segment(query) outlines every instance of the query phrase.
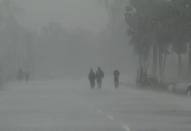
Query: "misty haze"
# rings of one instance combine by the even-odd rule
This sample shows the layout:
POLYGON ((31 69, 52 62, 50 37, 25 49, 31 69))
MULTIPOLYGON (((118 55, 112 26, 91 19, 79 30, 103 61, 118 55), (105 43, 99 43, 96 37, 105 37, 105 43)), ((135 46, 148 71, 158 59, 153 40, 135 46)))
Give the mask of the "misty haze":
POLYGON ((0 0, 0 116, 0 131, 115 131, 191 131, 191 51, 191 0, 0 0))

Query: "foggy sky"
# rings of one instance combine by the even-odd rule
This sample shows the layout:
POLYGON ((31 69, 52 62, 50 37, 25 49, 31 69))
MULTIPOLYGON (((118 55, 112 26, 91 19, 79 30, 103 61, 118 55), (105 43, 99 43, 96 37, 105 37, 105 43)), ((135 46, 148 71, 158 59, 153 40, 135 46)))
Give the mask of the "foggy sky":
MULTIPOLYGON (((100 66, 107 72, 111 73, 114 68, 119 68, 125 71, 130 71, 125 68, 135 67, 133 62, 127 62, 130 61, 131 52, 127 51, 128 48, 126 39, 121 39, 121 37, 116 37, 116 39, 120 39, 120 41, 113 42, 103 41, 99 41, 100 38, 98 32, 108 28, 109 19, 109 15, 106 10, 104 6, 97 2, 100 0, 14 0, 19 1, 19 5, 25 9, 19 18, 19 22, 21 22, 21 26, 24 26, 30 29, 41 30, 43 26, 47 26, 49 22, 54 21, 62 23, 64 27, 71 31, 76 28, 72 33, 77 34, 82 37, 79 38, 72 35, 72 39, 68 40, 67 35, 59 38, 59 39, 49 39, 43 36, 39 35, 39 38, 33 44, 32 50, 33 52, 33 70, 35 71, 35 75, 42 76, 47 76, 77 73, 81 73, 82 72, 86 74, 87 70, 91 67, 95 67, 100 66), (94 37, 94 35, 89 35, 84 29, 91 31, 93 33, 97 33, 99 37, 94 37), (64 38, 61 42, 60 38, 64 38), (85 36, 83 36, 83 32, 85 36)), ((19 58, 19 64, 15 63, 19 66, 22 65, 25 60, 21 57, 20 52, 21 48, 19 46, 17 50, 17 55, 8 55, 11 56, 15 56, 19 58)), ((44 35, 47 36, 46 32, 44 35)), ((13 59, 16 61, 18 59, 13 59)), ((14 68, 15 72, 17 70, 14 68)), ((118 34, 117 36, 122 35, 118 34)))
POLYGON ((108 18, 106 12, 104 8, 100 6, 96 0, 16 0, 19 1, 22 6, 25 10, 25 15, 22 20, 23 24, 27 27, 29 27, 35 29, 39 29, 42 25, 46 25, 48 22, 53 21, 59 21, 63 23, 64 27, 69 28, 69 29, 79 27, 87 29, 91 31, 96 32, 105 27, 108 18))

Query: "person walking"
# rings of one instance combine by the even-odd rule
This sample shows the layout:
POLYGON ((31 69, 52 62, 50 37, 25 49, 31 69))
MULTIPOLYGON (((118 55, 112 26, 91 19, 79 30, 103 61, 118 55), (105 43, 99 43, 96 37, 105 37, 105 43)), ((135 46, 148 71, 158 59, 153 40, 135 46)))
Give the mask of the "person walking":
POLYGON ((90 87, 93 88, 95 87, 95 83, 96 75, 92 68, 91 67, 88 77, 90 83, 90 87))
POLYGON ((96 72, 96 76, 97 84, 98 88, 102 88, 102 81, 104 77, 104 72, 100 69, 102 68, 98 67, 96 72))
POLYGON ((118 70, 114 70, 113 74, 114 76, 114 87, 117 88, 119 87, 119 78, 120 72, 118 70))

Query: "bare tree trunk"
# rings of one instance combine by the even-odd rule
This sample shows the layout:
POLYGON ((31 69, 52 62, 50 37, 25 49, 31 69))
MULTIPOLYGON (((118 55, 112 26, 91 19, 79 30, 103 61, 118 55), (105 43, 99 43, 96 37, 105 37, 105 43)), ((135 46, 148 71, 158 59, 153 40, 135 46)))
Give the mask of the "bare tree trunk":
POLYGON ((189 44, 189 50, 188 63, 188 76, 190 80, 191 77, 191 44, 189 44))
POLYGON ((157 63, 158 57, 158 51, 157 46, 155 43, 153 46, 153 63, 152 67, 153 65, 152 72, 153 77, 157 77, 157 67, 158 61, 157 63))
POLYGON ((162 68, 162 78, 164 81, 165 77, 165 73, 164 75, 165 71, 166 63, 167 58, 167 54, 165 52, 164 54, 162 68))
POLYGON ((143 68, 142 63, 142 59, 141 55, 138 56, 139 64, 137 71, 137 75, 136 80, 139 84, 140 81, 142 81, 143 68))
POLYGON ((178 54, 178 79, 181 79, 182 77, 182 55, 180 54, 178 54))
POLYGON ((163 64, 162 65, 163 60, 162 51, 160 47, 159 49, 159 68, 158 66, 159 70, 159 80, 162 81, 162 70, 163 66, 162 68, 163 64))

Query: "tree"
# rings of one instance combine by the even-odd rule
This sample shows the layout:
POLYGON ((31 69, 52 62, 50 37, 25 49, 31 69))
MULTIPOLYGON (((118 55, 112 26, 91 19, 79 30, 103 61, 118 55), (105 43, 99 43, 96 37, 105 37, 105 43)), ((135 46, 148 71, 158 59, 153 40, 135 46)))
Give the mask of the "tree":
POLYGON ((0 59, 1 57, 1 67, 3 72, 1 72, 2 77, 1 78, 5 80, 7 79, 11 79, 16 76, 17 71, 20 60, 19 58, 20 56, 19 55, 22 49, 23 48, 19 49, 22 42, 22 36, 25 29, 19 25, 18 21, 17 20, 18 16, 22 13, 23 10, 22 9, 15 1, 8 0, 4 0, 0 2, 0 16, 1 20, 0 21, 0 26, 1 50, 2 48, 0 59))
MULTIPOLYGON (((157 70, 158 50, 159 47, 157 41, 157 32, 159 29, 160 22, 159 15, 160 15, 159 11, 164 3, 163 2, 165 1, 159 1, 153 0, 155 1, 146 0, 142 1, 138 0, 133 0, 132 2, 131 0, 131 5, 126 8, 126 14, 125 14, 127 25, 128 23, 128 33, 131 37, 132 40, 131 40, 130 44, 135 48, 140 47, 138 48, 143 49, 143 47, 147 48, 147 50, 145 53, 145 55, 149 55, 149 54, 151 47, 153 48, 153 75, 156 76, 157 70)), ((142 56, 142 54, 138 54, 141 56, 142 56)))
MULTIPOLYGON (((172 1, 166 0, 141 0, 143 1, 137 0, 131 0, 131 5, 126 8, 126 21, 129 27, 128 30, 129 35, 134 39, 139 39, 139 41, 133 42, 130 43, 134 46, 132 47, 137 47, 141 48, 143 47, 141 43, 145 40, 145 36, 149 39, 146 39, 149 44, 149 47, 147 43, 145 46, 153 50, 153 65, 153 70, 152 72, 153 76, 157 76, 161 79, 162 79, 164 71, 165 63, 168 52, 169 53, 168 49, 170 45, 170 43, 173 43, 173 47, 177 47, 174 45, 177 45, 175 41, 175 38, 184 39, 186 39, 179 35, 181 34, 185 35, 185 24, 186 23, 182 22, 182 17, 185 22, 185 18, 183 18, 181 14, 180 16, 180 11, 177 11, 177 7, 172 1), (157 71, 158 69, 159 74, 157 75, 157 71), (178 32, 179 34, 176 33, 178 32)), ((184 44, 180 44, 181 48, 177 48, 180 49, 184 49, 184 44)), ((177 52, 177 53, 184 52, 184 50, 182 50, 177 52)))
MULTIPOLYGON (((173 50, 178 56, 178 75, 181 79, 182 69, 182 55, 187 53, 187 43, 191 43, 190 34, 191 36, 191 18, 190 20, 191 12, 191 0, 159 0, 161 1, 155 0, 131 0, 131 6, 128 6, 126 10, 126 21, 129 27, 128 29, 130 37, 137 39, 144 39, 140 36, 145 35, 150 36, 147 42, 151 42, 150 45, 153 49, 153 75, 156 75, 157 69, 158 68, 160 79, 163 77, 164 68, 166 61, 167 54, 169 54, 169 47, 171 46, 173 50)), ((189 51, 188 66, 188 71, 191 75, 191 45, 189 51)), ((142 47, 141 42, 137 42, 135 43, 130 43, 135 47, 142 47)))
MULTIPOLYGON (((99 40, 100 46, 99 44, 101 55, 101 59, 106 59, 105 62, 107 59, 107 63, 104 65, 111 65, 115 67, 120 64, 117 63, 125 62, 124 63, 129 60, 127 59, 132 59, 132 50, 127 43, 128 39, 126 36, 126 26, 127 26, 124 20, 124 16, 125 6, 128 2, 128 0, 100 0, 101 6, 103 8, 104 8, 107 14, 108 21, 106 26, 102 31, 97 38, 99 40)), ((131 64, 134 68, 134 62, 129 62, 128 65, 131 66, 131 64)))
MULTIPOLYGON (((174 28, 173 33, 172 33, 174 36, 173 41, 174 39, 173 46, 175 48, 173 48, 176 53, 178 57, 178 73, 179 79, 182 74, 182 54, 185 54, 187 50, 187 43, 189 43, 191 39, 190 40, 191 30, 191 23, 190 25, 191 19, 190 20, 191 12, 191 1, 187 0, 180 0, 182 1, 176 0, 172 0, 171 3, 174 10, 173 17, 174 17, 174 21, 173 25, 175 25, 174 28)), ((191 53, 189 53, 189 57, 188 61, 189 65, 188 67, 188 71, 191 75, 191 68, 190 70, 191 60, 191 53)))

